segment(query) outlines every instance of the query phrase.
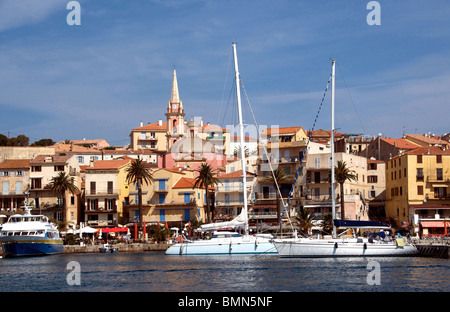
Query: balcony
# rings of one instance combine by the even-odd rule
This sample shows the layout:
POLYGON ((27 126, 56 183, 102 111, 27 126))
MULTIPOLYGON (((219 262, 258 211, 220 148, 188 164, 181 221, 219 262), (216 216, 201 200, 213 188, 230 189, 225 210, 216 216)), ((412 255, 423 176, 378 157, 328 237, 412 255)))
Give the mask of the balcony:
POLYGON ((105 189, 99 190, 90 189, 86 190, 86 197, 101 197, 114 196, 118 196, 121 194, 121 190, 119 189, 105 189))
MULTIPOLYGON (((238 192, 242 193, 243 191, 243 187, 241 186, 235 186, 233 185, 229 186, 221 185, 217 185, 215 186, 216 192, 220 192, 224 193, 229 192, 238 192)), ((251 187, 247 185, 247 193, 251 192, 251 187)))
POLYGON ((160 185, 156 186, 156 185, 154 186, 153 187, 153 191, 159 193, 164 192, 162 193, 167 193, 169 191, 169 187, 168 185, 162 186, 158 186, 160 185))

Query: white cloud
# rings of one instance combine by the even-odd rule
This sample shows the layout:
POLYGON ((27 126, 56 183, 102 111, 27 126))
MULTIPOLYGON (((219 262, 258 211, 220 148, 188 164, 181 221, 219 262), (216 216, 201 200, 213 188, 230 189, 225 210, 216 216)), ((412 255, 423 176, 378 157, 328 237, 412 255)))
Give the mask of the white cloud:
POLYGON ((53 13, 59 10, 65 10, 67 2, 59 0, 47 0, 43 1, 27 0, 2 0, 0 3, 0 31, 8 30, 13 28, 40 22, 53 13))

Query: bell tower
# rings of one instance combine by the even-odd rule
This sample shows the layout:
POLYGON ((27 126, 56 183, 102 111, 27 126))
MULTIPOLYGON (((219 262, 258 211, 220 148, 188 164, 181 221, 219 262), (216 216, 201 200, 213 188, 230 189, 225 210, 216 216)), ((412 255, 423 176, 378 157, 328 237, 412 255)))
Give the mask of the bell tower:
POLYGON ((182 103, 181 99, 180 101, 177 79, 176 70, 175 67, 173 73, 173 78, 172 89, 170 98, 168 102, 167 113, 165 114, 167 118, 167 132, 166 136, 167 140, 167 150, 169 150, 173 144, 184 136, 184 117, 185 115, 182 103))

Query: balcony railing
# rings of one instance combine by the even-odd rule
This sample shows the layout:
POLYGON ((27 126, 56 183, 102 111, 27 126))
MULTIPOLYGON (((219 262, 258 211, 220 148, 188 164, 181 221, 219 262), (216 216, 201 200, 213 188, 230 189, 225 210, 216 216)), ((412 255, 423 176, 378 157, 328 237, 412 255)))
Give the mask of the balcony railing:
POLYGON ((87 196, 96 196, 115 195, 120 195, 120 193, 121 193, 119 189, 103 189, 99 190, 95 189, 88 189, 86 193, 87 196))

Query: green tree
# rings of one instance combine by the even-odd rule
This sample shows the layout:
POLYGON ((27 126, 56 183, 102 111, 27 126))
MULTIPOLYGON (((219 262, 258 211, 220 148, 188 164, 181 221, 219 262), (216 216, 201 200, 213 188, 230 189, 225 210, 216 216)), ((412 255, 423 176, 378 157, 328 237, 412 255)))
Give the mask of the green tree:
POLYGON ((339 184, 340 188, 340 193, 341 219, 344 220, 345 218, 344 195, 344 183, 347 181, 356 181, 356 178, 355 171, 349 169, 345 161, 338 161, 337 166, 335 166, 335 182, 339 184))
POLYGON ((129 184, 133 184, 137 186, 138 190, 139 219, 141 229, 143 225, 143 215, 142 192, 142 183, 151 184, 154 180, 152 174, 149 168, 147 163, 145 162, 138 156, 138 158, 132 161, 130 166, 126 170, 126 179, 129 184))
POLYGON ((289 177, 281 166, 279 166, 272 172, 274 173, 270 175, 263 179, 263 182, 274 184, 273 185, 276 191, 276 197, 277 213, 277 217, 278 221, 280 220, 281 216, 281 212, 279 203, 280 201, 280 196, 278 190, 281 184, 282 183, 288 179, 289 177), (278 184, 278 189, 277 187, 278 184))
POLYGON ((324 213, 322 216, 323 223, 322 224, 322 231, 328 234, 331 234, 333 229, 333 220, 331 212, 327 213, 324 213))
POLYGON ((314 226, 314 222, 313 221, 314 219, 312 214, 308 210, 303 208, 304 209, 298 209, 296 218, 299 224, 299 226, 301 230, 304 235, 309 236, 310 229, 314 226))
POLYGON ((51 139, 47 138, 49 139, 42 139, 31 144, 31 146, 51 146, 55 144, 55 142, 51 139))
POLYGON ((78 187, 75 185, 74 181, 74 177, 70 177, 69 175, 64 172, 60 172, 56 177, 53 177, 50 183, 51 189, 51 191, 57 194, 61 195, 62 200, 63 216, 63 222, 67 222, 66 211, 66 202, 65 195, 67 191, 71 192, 73 194, 78 191, 79 191, 78 187))
POLYGON ((199 188, 205 188, 206 196, 206 208, 207 223, 211 223, 211 218, 210 213, 211 215, 210 204, 209 187, 222 182, 217 179, 217 172, 208 164, 202 163, 200 168, 195 170, 198 174, 196 178, 195 177, 195 182, 192 189, 199 188))

